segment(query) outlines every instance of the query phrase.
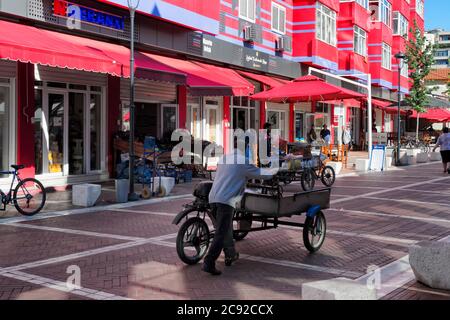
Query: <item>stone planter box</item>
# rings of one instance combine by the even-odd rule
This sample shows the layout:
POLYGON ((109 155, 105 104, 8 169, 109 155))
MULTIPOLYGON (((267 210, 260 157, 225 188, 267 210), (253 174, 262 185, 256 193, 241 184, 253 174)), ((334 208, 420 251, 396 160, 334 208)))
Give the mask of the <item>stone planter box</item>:
POLYGON ((429 160, 429 154, 427 153, 418 153, 416 159, 418 164, 419 163, 427 163, 429 160))
POLYGON ((440 152, 434 152, 430 153, 430 161, 442 161, 442 158, 440 152))
POLYGON ((409 259, 411 267, 417 280, 422 283, 430 287, 435 289, 450 290, 450 243, 440 242, 424 241, 411 246, 409 250, 409 259))
POLYGON ((417 164, 417 161, 415 156, 411 155, 407 157, 407 164, 409 165, 413 165, 417 164))
POLYGON ((302 299, 305 300, 376 300, 376 289, 369 289, 367 285, 359 283, 353 280, 345 278, 337 278, 328 280, 306 283, 302 285, 302 299))
POLYGON ((387 156, 385 159, 385 169, 388 169, 392 167, 393 165, 393 157, 391 156, 387 156))
POLYGON ((74 185, 72 188, 72 204, 76 206, 89 207, 93 207, 101 194, 101 186, 93 184, 82 184, 78 185, 74 185))
POLYGON ((367 172, 369 168, 369 159, 356 159, 355 166, 356 164, 356 171, 365 172, 367 172))

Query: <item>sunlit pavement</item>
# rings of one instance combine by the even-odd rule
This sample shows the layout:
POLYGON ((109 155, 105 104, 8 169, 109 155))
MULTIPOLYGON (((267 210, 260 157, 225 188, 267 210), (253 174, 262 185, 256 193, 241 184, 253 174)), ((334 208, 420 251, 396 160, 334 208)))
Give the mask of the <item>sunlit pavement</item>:
MULTIPOLYGON (((253 233, 236 245, 243 258, 230 268, 225 267, 221 258, 218 267, 225 271, 221 277, 212 277, 200 271, 200 265, 186 266, 178 258, 175 248, 175 240, 178 227, 171 224, 174 215, 179 212, 183 204, 191 201, 190 190, 169 198, 123 205, 113 205, 87 209, 43 213, 30 220, 20 217, 0 220, 0 299, 279 299, 302 299, 302 283, 341 277, 364 281, 368 268, 381 267, 381 273, 407 255, 409 245, 422 240, 447 240, 450 235, 450 176, 442 174, 440 162, 408 167, 383 173, 374 173, 339 178, 333 188, 331 209, 326 211, 328 234, 322 249, 314 255, 309 254, 303 246, 301 229, 283 228, 253 233), (74 288, 67 285, 67 280, 73 280, 80 270, 80 287, 74 288)), ((396 275, 403 281, 383 280, 380 299, 450 299, 450 292, 432 290, 416 283, 409 273, 396 275)), ((300 191, 300 185, 293 184, 285 189, 300 191)), ((303 221, 304 217, 294 217, 295 221, 303 221)))

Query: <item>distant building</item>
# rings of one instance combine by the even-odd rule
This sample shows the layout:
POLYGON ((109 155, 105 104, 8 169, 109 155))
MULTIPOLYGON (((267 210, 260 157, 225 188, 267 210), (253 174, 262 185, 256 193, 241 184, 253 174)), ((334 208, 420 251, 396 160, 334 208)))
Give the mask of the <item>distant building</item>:
POLYGON ((450 48, 450 31, 445 31, 441 29, 436 29, 427 32, 425 34, 429 42, 437 46, 434 54, 435 58, 435 63, 432 68, 449 68, 450 48))

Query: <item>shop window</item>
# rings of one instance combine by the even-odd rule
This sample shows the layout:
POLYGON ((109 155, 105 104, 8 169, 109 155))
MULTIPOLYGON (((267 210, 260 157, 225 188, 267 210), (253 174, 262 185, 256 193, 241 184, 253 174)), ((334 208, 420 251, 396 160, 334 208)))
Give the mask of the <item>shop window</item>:
POLYGON ((64 116, 65 94, 48 93, 48 143, 49 147, 48 162, 48 173, 63 173, 64 158, 63 156, 64 148, 64 116))
POLYGON ((43 98, 41 89, 35 89, 35 112, 33 121, 34 125, 35 147, 35 174, 42 174, 43 168, 43 148, 42 131, 43 115, 44 117, 43 108, 43 98))
POLYGON ((267 122, 271 124, 272 125, 272 129, 275 129, 280 130, 280 136, 286 139, 286 112, 282 111, 273 111, 273 110, 267 112, 267 122))
POLYGON ((296 112, 295 115, 295 139, 298 140, 304 138, 304 132, 303 134, 304 126, 304 114, 302 113, 296 112))
MULTIPOLYGON (((10 129, 9 123, 10 124, 9 114, 10 108, 10 92, 9 86, 0 86, 0 170, 4 171, 9 170, 9 141, 10 137, 9 133, 10 129)), ((0 177, 4 177, 1 174, 0 177)))
POLYGON ((73 84, 69 84, 69 89, 77 90, 81 90, 85 91, 87 90, 87 86, 85 85, 73 84))
POLYGON ((89 107, 90 113, 90 129, 89 127, 90 135, 90 170, 93 171, 101 170, 101 114, 101 94, 91 94, 90 99, 90 103, 89 107))
POLYGON ((67 84, 66 83, 54 82, 47 82, 47 86, 53 88, 62 88, 66 89, 67 88, 67 84))
POLYGON ((161 125, 162 131, 162 139, 166 141, 171 141, 171 137, 173 132, 177 129, 177 106, 175 105, 163 105, 162 108, 162 117, 161 121, 162 121, 161 125))

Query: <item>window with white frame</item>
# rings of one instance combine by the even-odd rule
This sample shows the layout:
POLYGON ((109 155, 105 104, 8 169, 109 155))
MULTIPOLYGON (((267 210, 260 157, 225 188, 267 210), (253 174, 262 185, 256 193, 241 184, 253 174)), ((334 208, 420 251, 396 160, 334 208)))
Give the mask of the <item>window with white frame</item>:
POLYGON ((272 2, 272 30, 273 30, 280 33, 285 34, 286 16, 286 10, 284 7, 272 2))
POLYGON ((388 26, 391 27, 392 11, 392 4, 387 0, 380 0, 380 8, 379 12, 380 16, 379 18, 381 22, 382 22, 388 26))
POLYGON ((403 61, 402 60, 400 67, 401 68, 400 70, 401 76, 408 78, 409 76, 409 71, 408 64, 403 61))
POLYGON ((367 33, 361 28, 355 25, 354 28, 354 52, 363 56, 366 56, 367 52, 367 33))
POLYGON ((422 17, 424 16, 424 1, 422 0, 416 0, 416 10, 418 14, 422 17))
POLYGON ((366 9, 369 9, 369 0, 356 0, 357 3, 366 9))
POLYGON ((317 26, 316 29, 316 38, 325 42, 331 45, 335 46, 337 41, 336 34, 336 12, 321 3, 317 2, 316 15, 317 26))
POLYGON ((391 46, 385 43, 383 43, 382 48, 382 67, 386 69, 391 70, 392 56, 392 51, 391 46))
POLYGON ((255 22, 256 8, 256 0, 239 0, 239 17, 245 20, 247 20, 251 22, 255 22))
POLYGON ((409 25, 408 21, 405 16, 398 12, 394 12, 393 17, 393 34, 402 36, 407 37, 408 33, 408 25, 409 25))

